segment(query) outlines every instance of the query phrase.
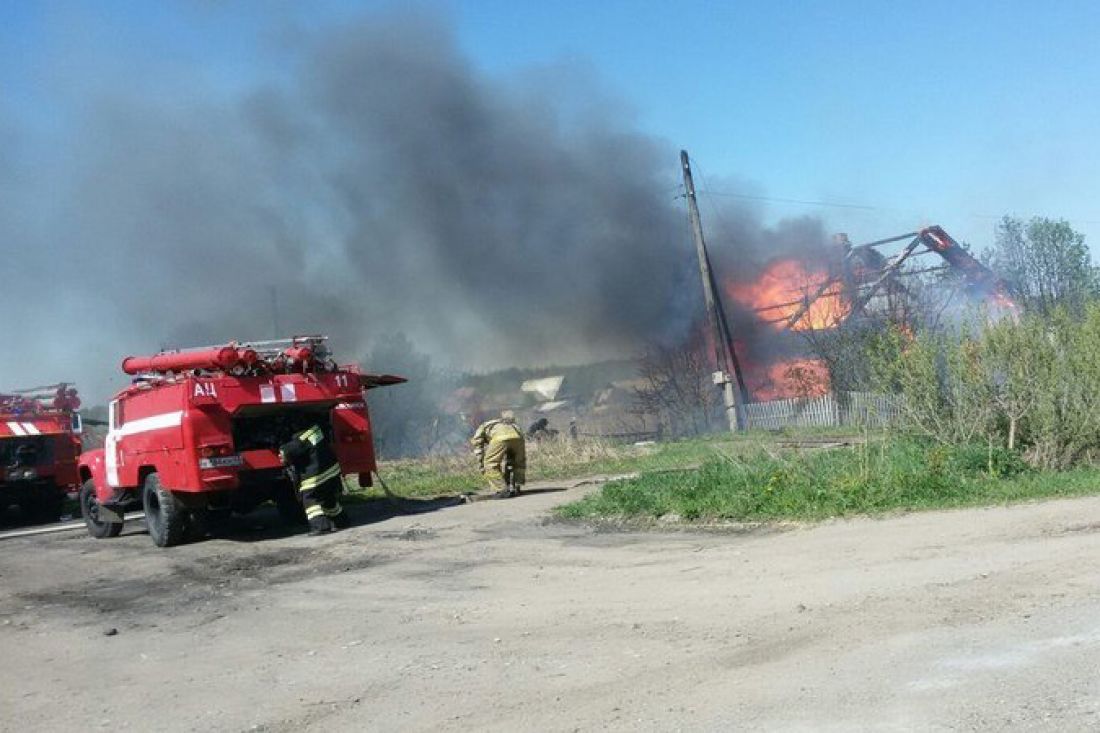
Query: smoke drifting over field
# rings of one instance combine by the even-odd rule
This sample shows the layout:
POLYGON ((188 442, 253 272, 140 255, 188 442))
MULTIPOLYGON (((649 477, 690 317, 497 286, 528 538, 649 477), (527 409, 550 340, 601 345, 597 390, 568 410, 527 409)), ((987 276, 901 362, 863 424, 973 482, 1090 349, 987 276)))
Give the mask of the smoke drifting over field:
MULTIPOLYGON (((434 17, 383 14, 333 29, 285 37, 288 62, 268 79, 229 90, 197 79, 150 79, 141 58, 112 59, 110 47, 84 48, 94 79, 57 84, 52 105, 63 113, 43 131, 0 108, 0 126, 16 144, 0 150, 0 238, 8 278, 0 300, 21 340, 20 353, 0 356, 0 386, 75 377, 99 400, 120 380, 116 362, 124 353, 293 332, 327 332, 348 359, 363 353, 373 334, 401 330, 443 364, 472 367, 560 362, 631 352, 650 340, 685 331, 698 304, 697 284, 676 191, 676 149, 639 132, 617 105, 568 70, 541 70, 501 79, 477 71, 458 48, 446 23, 434 17)), ((747 242, 762 241, 755 224, 737 222, 737 235, 747 242)))

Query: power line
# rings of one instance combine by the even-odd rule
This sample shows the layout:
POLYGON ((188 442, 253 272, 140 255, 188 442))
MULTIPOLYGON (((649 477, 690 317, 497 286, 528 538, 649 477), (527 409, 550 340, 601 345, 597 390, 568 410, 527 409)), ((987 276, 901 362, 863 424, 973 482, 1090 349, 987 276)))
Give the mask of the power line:
MULTIPOLYGON (((720 209, 708 195, 704 199, 706 204, 712 215, 719 225, 727 231, 733 231, 720 209)), ((702 183, 702 187, 697 189, 697 194, 700 192, 707 193, 710 188, 709 182, 703 169, 697 161, 692 161, 702 183)))
POLYGON ((709 189, 703 189, 708 195, 721 196, 766 202, 816 206, 838 208, 868 210, 872 211, 889 210, 887 208, 868 205, 795 199, 752 195, 725 191, 717 191, 709 189))
MULTIPOLYGON (((700 192, 705 193, 709 196, 727 197, 771 203, 776 203, 856 210, 886 212, 919 216, 920 212, 910 209, 905 209, 875 205, 779 197, 764 196, 728 191, 715 190, 708 187, 701 187, 700 192)), ((1100 225, 1100 220, 1088 219, 1060 216, 1046 218, 1064 219, 1077 224, 1100 225)), ((989 220, 1001 220, 1005 215, 968 213, 962 215, 971 218, 989 220)), ((700 176, 704 183, 706 179, 700 176)))

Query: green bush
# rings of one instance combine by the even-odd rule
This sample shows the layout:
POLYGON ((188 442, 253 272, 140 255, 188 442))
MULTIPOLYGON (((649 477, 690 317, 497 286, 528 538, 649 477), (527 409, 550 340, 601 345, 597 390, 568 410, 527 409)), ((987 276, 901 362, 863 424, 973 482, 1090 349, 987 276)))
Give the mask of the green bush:
POLYGON ((985 472, 995 477, 1011 477, 1032 470, 1020 453, 1000 446, 985 446, 972 444, 958 447, 952 454, 952 460, 959 471, 974 473, 985 472))
MULTIPOLYGON (((676 473, 654 473, 608 484, 599 491, 560 510, 567 517, 621 516, 657 518, 671 514, 686 520, 737 520, 812 519, 904 509, 948 507, 1017 497, 1011 477, 1026 478, 1030 472, 1017 453, 982 445, 948 446, 920 440, 889 440, 856 447, 782 454, 760 450, 742 458, 713 457, 697 469, 676 473)), ((1030 482, 1022 495, 1040 495, 1047 489, 1057 494, 1058 480, 1046 484, 1030 482)))
POLYGON ((1059 310, 1049 316, 1029 315, 1018 320, 1006 317, 995 323, 982 318, 952 328, 923 332, 914 337, 900 330, 885 334, 872 342, 867 354, 875 390, 897 395, 903 427, 909 432, 948 445, 986 444, 1009 451, 994 455, 994 465, 1011 472, 1020 468, 1011 453, 1020 449, 1032 465, 1048 469, 1062 469, 1092 460, 1100 451, 1100 316, 1100 305, 1092 304, 1078 317, 1059 310))

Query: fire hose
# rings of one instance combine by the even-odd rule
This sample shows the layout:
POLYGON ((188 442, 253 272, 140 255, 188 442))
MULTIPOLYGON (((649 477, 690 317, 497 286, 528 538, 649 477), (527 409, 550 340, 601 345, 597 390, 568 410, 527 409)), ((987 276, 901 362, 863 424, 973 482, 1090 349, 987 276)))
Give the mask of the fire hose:
MULTIPOLYGON (((405 507, 401 505, 406 499, 392 492, 376 468, 373 473, 386 498, 391 504, 404 511, 405 507)), ((292 466, 284 466, 284 472, 296 490, 299 485, 300 478, 296 469, 292 466)))
POLYGON ((393 493, 388 487, 376 469, 373 474, 377 479, 379 484, 388 500, 395 504, 405 499, 393 493))

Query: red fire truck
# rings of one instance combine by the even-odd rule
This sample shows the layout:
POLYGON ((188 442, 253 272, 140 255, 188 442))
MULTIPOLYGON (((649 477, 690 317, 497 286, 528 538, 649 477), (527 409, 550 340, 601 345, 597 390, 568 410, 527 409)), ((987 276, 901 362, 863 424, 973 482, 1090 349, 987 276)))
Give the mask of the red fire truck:
POLYGON ((108 407, 108 428, 104 449, 85 452, 80 458, 81 510, 89 533, 97 539, 119 535, 125 511, 142 507, 150 536, 160 548, 178 544, 213 511, 245 512, 271 499, 285 520, 296 523, 305 519, 293 485, 280 462, 279 446, 307 427, 320 423, 331 437, 344 475, 357 475, 361 485, 369 486, 376 464, 365 390, 407 381, 399 376, 362 374, 357 366, 338 366, 331 358, 324 336, 305 336, 282 340, 164 352, 148 357, 129 357, 122 362, 123 371, 134 377, 132 384, 117 394, 108 407))
POLYGON ((81 451, 80 433, 82 428, 78 410, 80 402, 76 389, 68 384, 57 384, 0 394, 0 511, 16 503, 26 517, 44 521, 55 521, 59 517, 66 494, 79 486, 77 459, 81 451))

